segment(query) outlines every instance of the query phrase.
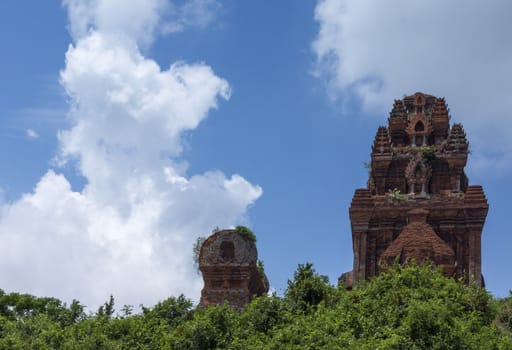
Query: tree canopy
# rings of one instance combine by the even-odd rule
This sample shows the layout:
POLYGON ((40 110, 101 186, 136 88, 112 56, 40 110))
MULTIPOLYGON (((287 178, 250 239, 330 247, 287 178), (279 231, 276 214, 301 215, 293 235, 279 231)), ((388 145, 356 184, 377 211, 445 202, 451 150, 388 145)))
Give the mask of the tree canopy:
POLYGON ((110 297, 95 313, 86 314, 83 306, 77 300, 68 305, 54 298, 41 298, 24 294, 0 292, 0 349, 241 349, 451 349, 512 349, 512 296, 495 300, 486 290, 475 285, 467 285, 446 277, 428 265, 402 267, 396 264, 386 272, 349 291, 330 285, 327 277, 318 274, 311 264, 299 265, 283 296, 272 295, 257 297, 242 311, 233 310, 226 305, 205 308, 193 306, 192 302, 183 296, 171 297, 151 307, 143 307, 140 313, 132 314, 132 306, 123 306, 116 312, 114 297, 110 297))

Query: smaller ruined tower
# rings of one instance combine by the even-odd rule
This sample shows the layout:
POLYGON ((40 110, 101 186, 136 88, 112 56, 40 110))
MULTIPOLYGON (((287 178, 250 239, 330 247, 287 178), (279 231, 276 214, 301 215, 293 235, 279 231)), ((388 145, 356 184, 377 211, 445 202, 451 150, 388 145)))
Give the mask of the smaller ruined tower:
POLYGON ((240 309, 250 302, 253 297, 262 295, 268 292, 269 284, 266 276, 258 264, 257 252, 254 235, 245 228, 237 228, 218 231, 206 239, 201 248, 199 258, 199 268, 203 276, 204 284, 201 294, 200 305, 204 306, 221 304, 226 300, 231 307, 240 309))

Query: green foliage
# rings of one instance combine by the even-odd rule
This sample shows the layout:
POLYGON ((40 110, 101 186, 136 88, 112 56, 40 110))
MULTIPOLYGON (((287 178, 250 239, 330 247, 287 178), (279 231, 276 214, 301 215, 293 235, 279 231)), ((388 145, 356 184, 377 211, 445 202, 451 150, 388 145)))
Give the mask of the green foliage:
POLYGON ((318 275, 310 262, 305 264, 299 264, 298 268, 295 272, 293 281, 288 280, 288 288, 285 294, 285 300, 290 306, 292 310, 304 313, 310 313, 321 302, 328 296, 330 291, 332 288, 328 283, 328 276, 318 275))
POLYGON ((252 231, 248 228, 244 226, 236 226, 235 229, 236 232, 243 236, 244 236, 253 242, 256 242, 256 237, 252 231))
POLYGON ((512 291, 510 291, 508 297, 496 301, 495 304, 497 311, 497 315, 495 320, 495 324, 501 329, 511 335, 512 335, 512 291))
MULTIPOLYGON (((485 290, 475 286, 467 286, 452 279, 443 277, 440 272, 431 268, 427 265, 419 267, 413 266, 405 268, 395 265, 389 271, 363 285, 350 294, 350 302, 346 307, 357 309, 361 315, 374 315, 352 321, 354 329, 359 330, 359 342, 380 346, 387 344, 406 349, 422 349, 479 348, 472 345, 479 342, 475 334, 481 332, 488 337, 490 331, 489 327, 494 315, 490 297, 485 290)), ((492 342, 493 338, 484 340, 492 342)))
POLYGON ((226 349, 230 350, 335 349, 512 349, 512 294, 506 298, 495 300, 483 289, 474 285, 466 285, 449 278, 427 265, 402 267, 396 265, 389 267, 388 272, 357 286, 351 291, 331 286, 326 277, 318 274, 310 263, 299 265, 282 298, 277 295, 256 297, 242 312, 234 310, 225 305, 193 308, 192 302, 183 296, 169 298, 150 308, 142 307, 142 312, 131 314, 131 307, 124 307, 121 315, 114 315, 114 297, 110 298, 101 308, 103 312, 86 316, 79 302, 75 301, 68 307, 55 298, 42 298, 16 293, 7 294, 0 290, 0 349, 226 349))
POLYGON ((69 308, 58 299, 49 297, 38 298, 28 294, 13 293, 7 294, 0 288, 0 316, 10 320, 17 320, 24 319, 42 314, 46 315, 51 321, 56 322, 64 326, 77 322, 85 318, 84 306, 74 299, 69 308))
POLYGON ((179 350, 227 349, 233 338, 233 331, 236 329, 238 321, 238 314, 225 304, 217 307, 201 308, 197 309, 192 319, 188 322, 180 324, 171 334, 170 340, 171 348, 179 350))
POLYGON ((398 203, 403 202, 408 200, 409 198, 407 194, 402 194, 401 191, 396 188, 392 189, 394 190, 389 189, 388 192, 387 196, 388 198, 388 202, 393 203, 398 203))
POLYGON ((202 236, 198 236, 193 246, 193 258, 194 264, 196 268, 196 270, 199 274, 199 257, 202 245, 206 240, 206 238, 202 236))
POLYGON ((258 270, 260 273, 264 273, 264 265, 263 261, 259 260, 257 262, 257 266, 258 270))
POLYGON ((420 149, 422 153, 423 159, 430 161, 434 160, 436 157, 436 155, 435 150, 433 146, 422 146, 420 149))
POLYGON ((441 142, 440 149, 442 153, 445 149, 448 143, 448 142, 445 138, 445 140, 441 142))
POLYGON ((148 318, 154 318, 159 319, 166 322, 169 326, 174 327, 190 317, 193 303, 182 294, 178 298, 172 297, 169 298, 164 301, 158 303, 151 309, 143 307, 143 315, 148 318))
POLYGON ((108 319, 112 317, 115 311, 114 306, 115 305, 114 298, 111 294, 108 301, 103 304, 105 305, 100 306, 96 314, 98 318, 106 318, 108 319))

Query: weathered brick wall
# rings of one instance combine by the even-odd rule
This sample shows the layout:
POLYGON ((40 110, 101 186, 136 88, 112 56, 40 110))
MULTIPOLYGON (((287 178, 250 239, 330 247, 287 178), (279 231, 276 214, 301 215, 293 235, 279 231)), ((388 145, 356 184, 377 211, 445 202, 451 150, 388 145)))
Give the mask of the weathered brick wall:
POLYGON ((204 284, 201 295, 200 306, 223 304, 226 300, 230 306, 239 309, 244 307, 253 297, 267 293, 269 287, 267 278, 257 265, 257 252, 255 242, 248 236, 240 233, 235 230, 222 230, 211 235, 202 245, 199 258, 199 268, 203 276, 204 284))

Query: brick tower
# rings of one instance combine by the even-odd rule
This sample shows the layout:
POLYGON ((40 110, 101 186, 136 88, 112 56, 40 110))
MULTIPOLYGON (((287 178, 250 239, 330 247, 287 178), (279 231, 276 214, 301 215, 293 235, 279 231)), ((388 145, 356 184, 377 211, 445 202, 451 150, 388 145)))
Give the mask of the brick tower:
POLYGON ((448 109, 444 99, 418 92, 401 100, 395 100, 387 125, 379 127, 372 147, 368 184, 366 189, 356 189, 349 212, 351 223, 354 257, 353 271, 340 277, 348 286, 376 275, 398 257, 401 263, 412 260, 418 263, 428 260, 440 267, 446 276, 463 277, 467 283, 474 282, 480 285, 484 284, 481 272, 481 235, 488 209, 487 201, 482 186, 469 185, 464 169, 468 156, 468 143, 461 124, 455 124, 450 128, 448 109))
POLYGON ((200 305, 204 306, 221 304, 226 301, 230 307, 242 309, 251 301, 254 296, 260 296, 267 293, 269 288, 269 282, 264 272, 257 264, 257 251, 254 237, 237 229, 231 230, 227 229, 214 233, 204 242, 200 250, 199 261, 199 268, 203 276, 204 284, 201 294, 200 305))

